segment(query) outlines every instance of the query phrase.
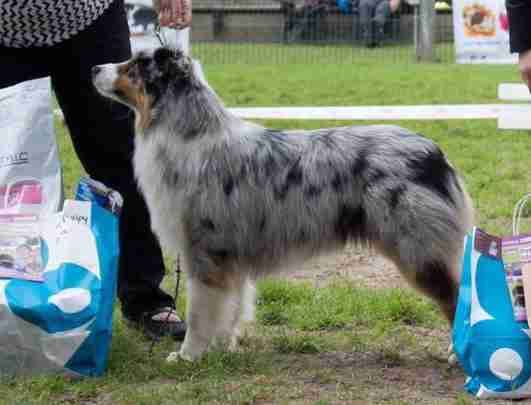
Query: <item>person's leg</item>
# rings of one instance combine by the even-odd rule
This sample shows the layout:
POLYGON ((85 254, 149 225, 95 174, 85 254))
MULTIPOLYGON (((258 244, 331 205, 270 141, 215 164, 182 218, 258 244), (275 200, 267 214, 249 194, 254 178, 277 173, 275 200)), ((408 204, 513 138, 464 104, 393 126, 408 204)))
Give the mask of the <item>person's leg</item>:
POLYGON ((142 321, 145 314, 166 307, 174 308, 173 298, 158 287, 164 275, 164 264, 161 250, 157 240, 151 231, 149 214, 143 198, 139 192, 135 180, 131 160, 134 146, 133 113, 126 107, 101 97, 92 85, 91 76, 91 67, 96 64, 124 61, 130 57, 129 33, 121 0, 117 0, 91 27, 58 46, 58 63, 54 64, 52 74, 52 83, 79 159, 90 176, 119 191, 125 200, 120 220, 120 258, 118 284, 118 293, 125 317, 134 321, 142 321))
POLYGON ((48 76, 50 67, 48 61, 49 56, 43 48, 9 48, 0 46, 0 89, 20 83, 24 81, 31 80, 48 76))
POLYGON ((391 17, 391 11, 390 7, 389 0, 379 0, 379 3, 376 5, 374 18, 375 28, 375 38, 378 43, 382 42, 384 38, 384 28, 386 21, 391 17))
POLYGON ((373 33, 372 26, 372 20, 374 9, 374 0, 360 0, 359 5, 359 23, 361 27, 361 32, 364 43, 368 46, 372 44, 373 33))

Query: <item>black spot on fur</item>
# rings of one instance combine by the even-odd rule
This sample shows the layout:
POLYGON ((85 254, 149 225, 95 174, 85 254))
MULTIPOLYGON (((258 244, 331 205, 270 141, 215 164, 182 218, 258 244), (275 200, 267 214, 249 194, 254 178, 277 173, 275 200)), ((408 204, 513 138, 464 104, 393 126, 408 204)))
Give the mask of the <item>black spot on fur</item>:
POLYGON ((213 261, 215 265, 220 266, 224 264, 231 256, 231 254, 229 250, 221 249, 211 249, 207 251, 209 258, 213 261))
POLYGON ((308 242, 309 238, 307 232, 304 230, 300 230, 298 233, 297 238, 297 242, 303 244, 307 242, 308 242))
POLYGON ((412 172, 410 180, 414 183, 421 185, 433 191, 446 200, 455 203, 452 198, 448 185, 450 179, 450 175, 453 171, 447 162, 440 148, 434 147, 434 149, 415 156, 411 156, 409 161, 408 166, 412 172))
POLYGON ((276 162, 274 158, 270 153, 265 159, 264 162, 264 169, 265 173, 268 178, 274 173, 277 167, 276 162))
POLYGON ((348 240, 360 240, 366 237, 366 214, 364 210, 361 206, 354 207, 347 205, 342 205, 339 210, 338 217, 336 221, 335 228, 337 234, 340 239, 346 242, 348 240))
POLYGON ((229 176, 230 177, 226 178, 223 184, 223 190, 225 194, 227 197, 230 196, 234 189, 235 185, 234 179, 233 178, 229 176))
POLYGON ((266 223, 266 219, 265 215, 264 215, 261 220, 259 226, 259 232, 263 232, 265 229, 266 223))
POLYGON ((201 227, 210 231, 214 231, 215 230, 215 226, 213 222, 210 218, 205 218, 200 221, 201 227))
POLYGON ((343 190, 345 183, 346 185, 346 180, 339 171, 336 171, 331 182, 331 185, 335 192, 340 192, 343 190))
POLYGON ((286 198, 288 189, 287 189, 285 185, 281 186, 274 186, 273 189, 275 198, 280 201, 284 200, 286 198))
POLYGON ((311 184, 307 186, 304 191, 304 195, 311 198, 318 197, 322 192, 322 188, 319 187, 311 184))
POLYGON ((364 151, 362 151, 358 157, 353 163, 351 166, 351 172, 353 176, 359 176, 365 172, 369 165, 366 155, 364 151))
POLYGON ((284 183, 275 187, 274 186, 275 197, 279 200, 285 199, 289 190, 294 187, 302 185, 303 176, 302 169, 300 166, 300 158, 291 166, 286 175, 284 183))
POLYGON ((399 185, 389 190, 389 201, 391 209, 395 209, 400 201, 401 198, 407 189, 408 188, 404 185, 399 185))
POLYGON ((301 185, 303 176, 302 169, 300 166, 300 158, 290 169, 288 172, 286 179, 286 184, 290 187, 294 185, 301 185))

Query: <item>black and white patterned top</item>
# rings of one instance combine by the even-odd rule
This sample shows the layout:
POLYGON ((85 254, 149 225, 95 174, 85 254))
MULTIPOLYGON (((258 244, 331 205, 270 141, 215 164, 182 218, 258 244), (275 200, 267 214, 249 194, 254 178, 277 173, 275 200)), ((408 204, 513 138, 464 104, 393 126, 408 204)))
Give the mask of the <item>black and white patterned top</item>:
POLYGON ((51 46, 67 39, 81 31, 103 14, 103 13, 114 0, 0 0, 0 45, 19 48, 34 46, 51 46))

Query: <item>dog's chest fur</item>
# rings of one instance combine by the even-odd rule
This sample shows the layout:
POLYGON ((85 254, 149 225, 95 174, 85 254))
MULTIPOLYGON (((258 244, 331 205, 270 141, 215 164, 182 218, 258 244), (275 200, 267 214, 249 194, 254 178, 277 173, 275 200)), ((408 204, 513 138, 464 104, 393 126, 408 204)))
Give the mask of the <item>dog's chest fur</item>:
POLYGON ((167 139, 168 135, 163 133, 153 133, 148 137, 143 135, 137 136, 135 141, 134 168, 138 184, 145 198, 151 217, 151 225, 152 229, 159 239, 164 249, 168 249, 168 253, 173 252, 182 242, 182 210, 184 194, 183 186, 185 181, 179 174, 183 172, 182 167, 186 161, 181 161, 183 154, 173 149, 171 144, 165 144, 167 139))

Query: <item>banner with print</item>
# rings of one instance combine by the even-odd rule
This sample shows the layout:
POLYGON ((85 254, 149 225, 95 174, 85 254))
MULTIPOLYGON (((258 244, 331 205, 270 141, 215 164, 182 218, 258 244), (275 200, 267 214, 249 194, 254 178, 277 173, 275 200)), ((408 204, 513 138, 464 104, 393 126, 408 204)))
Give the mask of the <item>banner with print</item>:
POLYGON ((453 16, 456 57, 458 63, 477 63, 508 64, 517 63, 517 55, 510 53, 509 42, 509 24, 504 0, 453 0, 453 16))

